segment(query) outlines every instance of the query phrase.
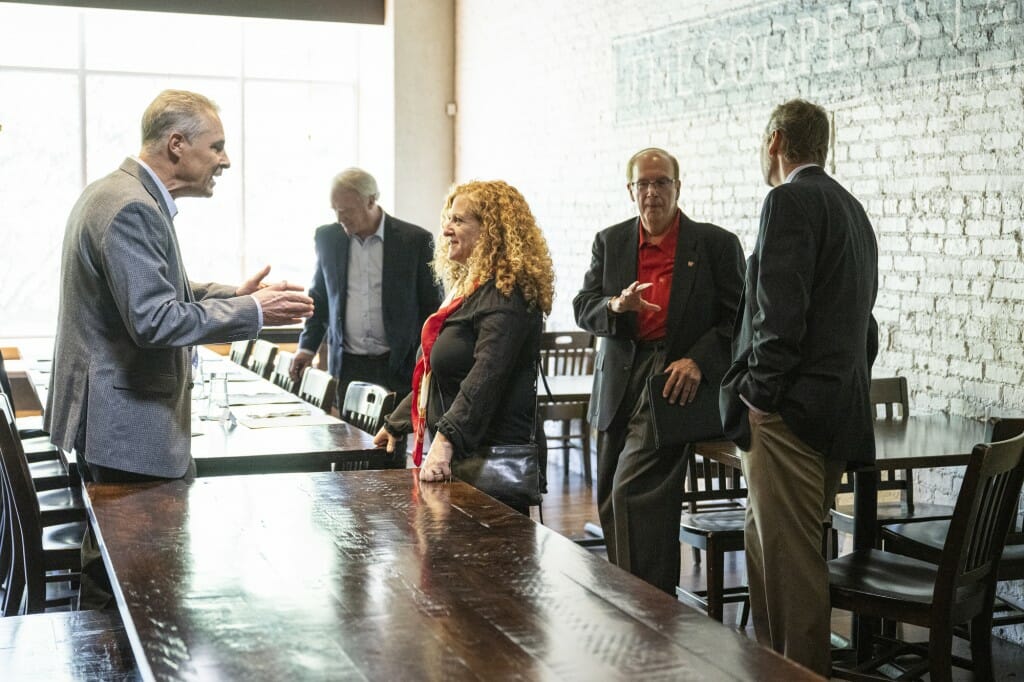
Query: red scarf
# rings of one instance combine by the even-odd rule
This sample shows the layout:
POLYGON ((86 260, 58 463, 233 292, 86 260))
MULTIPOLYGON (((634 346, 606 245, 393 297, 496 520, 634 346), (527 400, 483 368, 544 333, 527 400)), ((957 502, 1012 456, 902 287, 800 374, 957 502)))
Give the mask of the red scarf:
POLYGON ((457 310, 465 300, 465 296, 457 296, 449 303, 427 318, 423 326, 421 334, 421 342, 422 352, 414 368, 413 381, 413 397, 411 414, 415 437, 413 455, 413 459, 416 466, 420 465, 423 455, 423 447, 426 417, 425 402, 426 396, 421 396, 424 401, 424 411, 420 412, 421 390, 429 390, 429 377, 431 369, 429 360, 432 349, 447 318, 457 310))

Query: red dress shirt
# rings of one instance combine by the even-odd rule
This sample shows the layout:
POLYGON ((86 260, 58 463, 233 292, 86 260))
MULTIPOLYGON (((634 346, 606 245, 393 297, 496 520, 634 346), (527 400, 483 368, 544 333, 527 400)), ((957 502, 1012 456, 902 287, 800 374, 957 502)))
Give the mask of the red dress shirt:
POLYGON ((650 282, 655 285, 642 292, 643 299, 661 307, 660 311, 642 310, 638 313, 638 339, 644 341, 655 341, 667 337, 667 318, 669 301, 673 278, 675 254, 679 231, 680 213, 677 209, 674 221, 657 245, 652 243, 638 218, 639 236, 637 279, 641 284, 650 282))

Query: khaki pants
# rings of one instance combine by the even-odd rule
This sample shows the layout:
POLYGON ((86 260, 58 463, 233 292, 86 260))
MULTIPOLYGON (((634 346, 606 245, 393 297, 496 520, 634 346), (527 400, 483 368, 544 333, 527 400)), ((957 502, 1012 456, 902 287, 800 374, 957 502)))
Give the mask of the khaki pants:
POLYGON ((765 416, 761 424, 752 423, 751 451, 743 456, 742 463, 749 494, 745 533, 746 557, 752 618, 758 642, 826 677, 831 669, 830 640, 830 605, 827 564, 821 553, 822 523, 828 515, 846 463, 828 460, 800 440, 786 425, 778 414, 765 416))

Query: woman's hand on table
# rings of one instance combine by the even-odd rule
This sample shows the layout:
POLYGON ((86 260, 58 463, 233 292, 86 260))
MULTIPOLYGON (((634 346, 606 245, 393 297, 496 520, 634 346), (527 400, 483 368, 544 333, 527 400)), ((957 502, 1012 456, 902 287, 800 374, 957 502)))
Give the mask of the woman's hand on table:
POLYGON ((427 455, 421 464, 419 477, 421 481, 446 481, 452 477, 451 462, 453 455, 453 448, 449 440, 442 433, 437 433, 434 437, 427 455))
POLYGON ((386 451, 392 454, 395 450, 397 440, 393 435, 388 432, 386 428, 382 427, 374 437, 373 440, 373 444, 377 447, 381 447, 386 446, 386 451))

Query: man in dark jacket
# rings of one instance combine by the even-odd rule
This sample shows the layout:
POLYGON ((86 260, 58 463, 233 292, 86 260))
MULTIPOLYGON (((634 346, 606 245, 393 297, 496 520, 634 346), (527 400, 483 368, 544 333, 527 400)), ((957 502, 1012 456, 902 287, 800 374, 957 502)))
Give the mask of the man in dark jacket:
POLYGON ((772 187, 764 202, 755 249, 748 263, 743 307, 734 340, 734 361, 722 384, 721 407, 726 434, 744 449, 743 468, 749 492, 745 539, 750 599, 755 632, 760 642, 827 677, 830 670, 830 614, 827 567, 821 553, 822 525, 848 462, 872 462, 875 454, 869 393, 871 364, 877 349, 877 329, 871 315, 877 289, 877 247, 873 229, 860 203, 824 171, 831 125, 823 108, 794 99, 773 110, 761 150, 765 181, 772 187))
POLYGON ((656 447, 650 404, 644 392, 646 380, 654 374, 668 373, 664 394, 671 403, 692 401, 700 384, 714 391, 728 364, 731 331, 742 287, 743 254, 737 236, 715 225, 691 221, 677 206, 680 186, 678 161, 662 149, 650 148, 637 153, 627 162, 627 187, 640 215, 597 233, 592 248, 592 263, 573 305, 578 326, 605 339, 597 357, 589 419, 598 430, 597 489, 599 512, 610 561, 675 596, 680 564, 679 529, 685 458, 678 449, 656 447))
POLYGON ((360 168, 348 168, 335 176, 330 200, 338 222, 318 227, 315 237, 317 265, 309 292, 314 301, 314 314, 306 321, 291 368, 292 379, 298 381, 326 336, 328 371, 337 378, 337 405, 340 411, 350 381, 368 381, 396 392, 400 401, 411 389, 412 373, 423 323, 441 304, 441 291, 429 266, 433 256, 433 240, 429 231, 386 214, 378 203, 379 193, 375 178, 360 168))

